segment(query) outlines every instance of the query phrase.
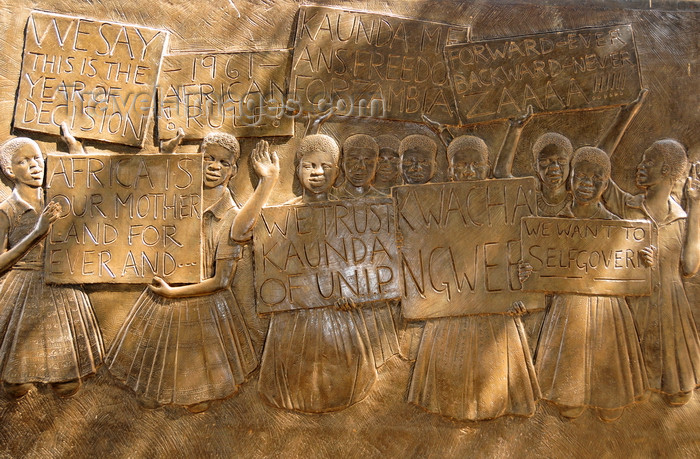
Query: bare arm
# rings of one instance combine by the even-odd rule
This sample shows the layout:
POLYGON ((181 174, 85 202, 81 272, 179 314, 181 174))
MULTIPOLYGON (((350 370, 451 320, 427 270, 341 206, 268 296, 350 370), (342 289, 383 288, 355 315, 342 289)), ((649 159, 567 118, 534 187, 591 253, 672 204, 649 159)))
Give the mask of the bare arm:
POLYGON ((686 184, 686 194, 689 206, 686 230, 686 238, 681 259, 683 275, 690 277, 697 273, 700 268, 700 163, 696 163, 691 166, 691 172, 686 184))
POLYGON ((441 123, 435 121, 426 116, 427 115, 422 115, 422 118, 428 127, 430 127, 437 135, 443 143, 446 148, 454 138, 454 137, 447 127, 447 126, 441 123))
POLYGON ((327 111, 322 112, 314 117, 309 113, 308 117, 309 117, 305 134, 305 136, 316 134, 320 131, 322 124, 332 117, 336 109, 336 106, 331 106, 327 111))
POLYGON ((60 131, 62 140, 66 143, 69 149, 69 154, 86 154, 81 142, 78 141, 71 133, 67 123, 63 122, 60 126, 60 131))
POLYGON ((639 94, 636 100, 622 107, 619 111, 617 116, 606 132, 596 146, 606 152, 612 157, 620 141, 631 122, 640 109, 648 93, 648 89, 642 89, 639 94))
POLYGON ((60 204, 51 201, 43 210, 35 226, 30 233, 17 244, 7 251, 7 240, 9 229, 9 221, 3 213, 0 219, 0 235, 2 239, 3 248, 3 252, 0 256, 0 273, 4 273, 10 269, 30 250, 47 235, 52 223, 57 220, 60 214, 61 208, 60 204))
POLYGON ((173 153, 176 148, 181 144, 185 136, 185 131, 181 128, 179 128, 175 137, 169 140, 165 141, 161 141, 160 150, 161 153, 173 153))
POLYGON ((252 232, 262 208, 266 203, 279 176, 280 169, 278 156, 276 152, 269 153, 269 143, 261 139, 257 145, 251 156, 253 162, 253 166, 260 179, 259 183, 250 199, 249 199, 235 218, 231 230, 231 237, 234 241, 241 242, 248 240, 252 237, 252 232))
POLYGON ((198 283, 179 286, 171 286, 164 280, 157 276, 153 278, 153 283, 148 286, 150 290, 159 295, 168 298, 179 298, 201 296, 208 295, 227 288, 232 281, 236 271, 237 259, 233 258, 227 259, 220 259, 216 261, 214 277, 205 280, 198 283))
POLYGON ((526 114, 521 117, 509 120, 507 132, 502 145, 499 151, 493 173, 494 178, 505 178, 512 177, 512 166, 519 141, 523 130, 525 126, 530 120, 533 114, 533 108, 529 104, 526 114))

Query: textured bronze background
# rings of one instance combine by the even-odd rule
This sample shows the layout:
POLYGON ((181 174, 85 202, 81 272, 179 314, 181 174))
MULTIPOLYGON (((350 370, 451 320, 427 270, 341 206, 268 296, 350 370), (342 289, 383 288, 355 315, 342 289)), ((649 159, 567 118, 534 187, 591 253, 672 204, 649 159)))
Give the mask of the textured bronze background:
MULTIPOLYGON (((700 456, 700 397, 697 391, 685 406, 673 409, 654 393, 649 401, 627 409, 621 419, 612 423, 601 422, 590 410, 571 422, 562 419, 553 404, 541 402, 532 418, 506 417, 484 422, 454 421, 421 410, 406 402, 413 363, 394 358, 381 369, 372 391, 364 401, 342 411, 320 415, 299 414, 262 404, 256 389, 257 370, 234 397, 223 401, 197 416, 171 405, 153 411, 142 408, 132 393, 103 368, 71 399, 61 399, 44 386, 15 402, 0 394, 0 453, 6 457, 91 457, 99 454, 132 457, 187 457, 207 455, 221 457, 319 457, 338 456, 361 457, 696 457, 700 456)), ((473 41, 575 29, 630 24, 634 30, 642 86, 650 90, 646 101, 623 138, 612 160, 612 176, 623 189, 635 192, 634 172, 644 150, 655 140, 674 137, 687 147, 691 161, 700 161, 698 3, 694 1, 617 0, 601 1, 554 0, 543 2, 520 0, 458 2, 450 1, 411 0, 402 2, 357 2, 321 1, 317 4, 470 27, 473 41)), ((169 52, 211 53, 293 48, 300 2, 288 0, 259 2, 236 0, 176 0, 145 3, 140 0, 99 0, 90 3, 76 0, 6 1, 1 3, 0 70, 0 139, 26 134, 38 141, 44 153, 67 150, 56 136, 11 129, 22 66, 25 27, 33 9, 109 22, 131 24, 169 31, 169 52)), ((566 135, 576 147, 596 144, 615 118, 617 108, 538 115, 528 123, 518 145, 513 168, 515 176, 533 176, 531 147, 540 134, 552 130, 566 135)), ((86 288, 108 348, 144 286, 89 284, 86 288)), ((426 125, 335 116, 321 130, 341 141, 353 134, 433 135, 426 125)), ((268 322, 255 314, 250 248, 244 250, 233 288, 248 323, 256 351, 260 354, 268 322)), ((271 138, 271 147, 279 153, 282 172, 269 204, 282 204, 295 196, 294 155, 305 129, 305 120, 298 118, 294 137, 271 138)), ((258 139, 242 139, 240 169, 231 186, 238 201, 245 201, 254 189, 249 157, 258 139)), ((505 135, 504 123, 491 123, 453 132, 479 135, 491 149, 491 164, 505 135)), ((113 152, 132 154, 140 149, 84 140, 88 153, 113 152)), ((684 281, 696 319, 700 315, 700 276, 684 281)), ((445 147, 438 145, 436 181, 448 181, 445 147)), ((158 152, 157 139, 149 128, 142 148, 145 153, 158 152)), ((178 151, 194 153, 199 145, 189 142, 178 151)), ((10 183, 3 177, 4 192, 10 183)))

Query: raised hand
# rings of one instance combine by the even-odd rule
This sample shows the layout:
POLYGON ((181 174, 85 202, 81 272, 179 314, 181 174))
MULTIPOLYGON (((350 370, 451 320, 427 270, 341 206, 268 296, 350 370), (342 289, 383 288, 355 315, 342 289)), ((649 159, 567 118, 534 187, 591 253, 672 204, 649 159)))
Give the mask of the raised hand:
POLYGON ((349 311, 357 307, 355 303, 352 299, 344 297, 338 299, 335 303, 335 307, 340 310, 343 311, 349 311))
POLYGON ((439 134, 446 130, 447 126, 443 124, 433 120, 426 115, 424 113, 422 116, 423 121, 428 125, 428 126, 439 134))
POLYGON ((532 105, 528 105, 525 114, 519 117, 513 118, 509 120, 511 126, 518 128, 522 128, 532 119, 534 111, 532 105))
POLYGON ((688 200, 688 205, 696 205, 700 204, 700 161, 695 163, 691 164, 690 171, 689 175, 686 181, 685 188, 685 193, 688 200))
POLYGON ((261 139, 257 144, 251 155, 254 170, 259 177, 264 178, 271 178, 275 179, 279 176, 280 168, 278 154, 275 152, 270 153, 269 149, 269 145, 267 141, 261 139))
POLYGON ((638 110, 642 105, 648 94, 648 89, 644 88, 640 90, 637 98, 633 101, 626 105, 622 106, 621 111, 624 112, 630 112, 638 110))
POLYGON ((532 265, 524 261, 520 261, 518 265, 518 277, 521 284, 525 284, 524 283, 531 275, 533 271, 532 265))
POLYGON ((60 134, 62 139, 67 145, 69 149, 69 154, 84 154, 86 153, 81 143, 73 136, 67 123, 63 121, 60 126, 60 134))
POLYGON ((164 280, 158 276, 154 276, 151 284, 148 285, 148 288, 153 292, 161 296, 169 298, 173 298, 175 295, 172 287, 164 280))
POLYGON ((39 234, 43 235, 47 234, 52 225, 60 216, 62 209, 61 205, 58 202, 52 201, 43 209, 35 226, 35 229, 39 234))
POLYGON ((185 131, 181 128, 179 128, 175 137, 169 140, 161 142, 161 147, 160 149, 162 153, 173 153, 176 148, 181 144, 185 136, 185 131))
POLYGON ((653 246, 646 247, 640 251, 642 258, 643 263, 648 267, 654 267, 657 251, 657 247, 653 246))
POLYGON ((528 312, 523 302, 521 301, 514 301, 508 311, 508 315, 517 316, 523 315, 527 313, 528 312))
MULTIPOLYGON (((321 125, 330 119, 335 113, 336 109, 336 105, 330 105, 330 107, 324 110, 317 113, 312 113, 308 111, 306 115, 308 119, 307 124, 307 128, 305 134, 306 136, 316 134, 319 132, 321 125)), ((321 100, 318 105, 320 110, 323 100, 321 100)))

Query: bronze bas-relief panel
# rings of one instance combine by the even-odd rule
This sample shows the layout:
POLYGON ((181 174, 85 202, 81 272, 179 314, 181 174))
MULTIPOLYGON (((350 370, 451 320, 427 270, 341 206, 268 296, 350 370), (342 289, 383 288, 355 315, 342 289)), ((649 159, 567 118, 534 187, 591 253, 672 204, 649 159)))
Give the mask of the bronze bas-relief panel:
POLYGON ((1 456, 91 456, 105 452, 127 457, 176 456, 492 456, 496 457, 613 455, 698 457, 700 339, 697 331, 700 255, 700 204, 697 95, 697 4, 693 2, 480 2, 436 1, 378 2, 162 2, 57 0, 2 5, 4 67, 0 69, 0 169, 0 382, 1 456))

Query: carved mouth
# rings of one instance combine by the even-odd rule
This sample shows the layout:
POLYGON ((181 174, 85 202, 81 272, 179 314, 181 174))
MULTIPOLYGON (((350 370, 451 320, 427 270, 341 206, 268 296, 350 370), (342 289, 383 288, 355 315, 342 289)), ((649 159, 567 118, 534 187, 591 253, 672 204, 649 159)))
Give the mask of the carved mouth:
POLYGON ((314 177, 310 178, 309 178, 308 182, 312 185, 315 186, 319 186, 324 185, 326 181, 325 178, 321 177, 316 178, 314 177))

